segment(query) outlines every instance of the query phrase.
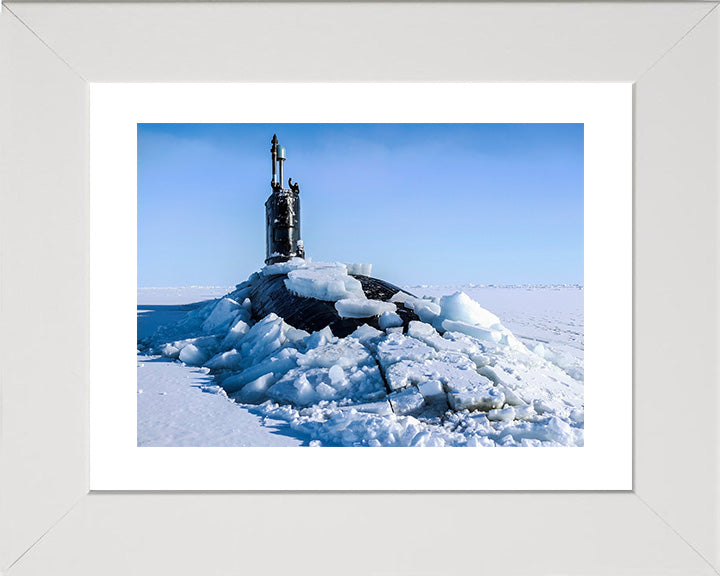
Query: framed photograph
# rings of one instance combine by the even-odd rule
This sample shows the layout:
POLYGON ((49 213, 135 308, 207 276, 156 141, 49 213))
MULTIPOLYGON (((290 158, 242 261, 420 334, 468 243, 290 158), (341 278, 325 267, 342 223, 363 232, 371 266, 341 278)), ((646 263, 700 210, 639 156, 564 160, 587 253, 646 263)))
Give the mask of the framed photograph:
POLYGON ((631 485, 631 85, 263 84, 238 86, 102 85, 91 90, 91 423, 91 489, 629 489, 631 485), (243 265, 218 264, 232 288, 198 290, 198 269, 212 269, 213 253, 235 244, 243 265), (483 301, 505 302, 518 321, 516 334, 468 293, 483 301), (475 278, 516 274, 515 285, 482 289, 475 278), (359 257, 380 234, 375 260, 378 276, 359 257), (519 450, 408 450, 412 447, 515 447, 519 450), (226 237, 197 249, 213 228, 226 237), (415 287, 398 288, 403 274, 415 276, 415 287), (342 264, 342 244, 360 263, 342 264), (593 343, 585 358, 591 369, 584 375, 583 338, 593 343), (552 327, 542 329, 527 318, 542 315, 552 327), (297 181, 300 162, 306 165, 302 196, 297 181), (350 449, 364 446, 398 448, 395 452, 350 449), (124 332, 136 315, 138 336, 124 332), (244 220, 221 223, 235 209, 244 220), (271 175, 270 191, 253 192, 271 175), (285 477, 286 458, 299 473, 285 477), (192 233, 204 208, 209 219, 192 233), (115 367, 111 379, 100 376, 109 364, 115 367), (531 454, 540 447, 552 448, 545 457, 531 454), (131 342, 140 350, 117 356, 131 342), (614 235, 608 236, 605 222, 615 221, 614 235), (295 123, 265 122, 278 115, 295 123), (154 280, 167 269, 173 280, 154 280), (260 228, 259 239, 242 232, 260 228), (302 445, 336 449, 308 451, 302 445), (289 243, 280 236, 290 224, 289 243), (227 197, 213 200, 213 188, 227 197), (613 411, 612 424, 601 415, 613 411))
MULTIPOLYGON (((717 277, 718 17, 715 3, 457 4, 40 4, 16 2, 4 5, 0 20, 3 128, 2 377, 3 435, 1 569, 5 574, 223 572, 237 567, 265 573, 336 573, 338 564, 357 574, 448 574, 473 567, 475 562, 446 548, 491 549, 482 566, 512 574, 715 574, 719 566, 718 526, 716 328, 717 277), (452 138, 455 129, 496 125, 582 127, 583 209, 583 280, 553 280, 583 286, 583 357, 559 357, 556 341, 517 328, 531 324, 466 291, 470 283, 540 284, 546 280, 450 280, 448 293, 418 293, 427 280, 393 277, 380 257, 371 271, 361 254, 333 254, 332 229, 325 231, 311 195, 324 189, 310 166, 309 133, 324 126, 346 127, 348 150, 362 151, 365 140, 352 126, 400 130, 430 126, 412 138, 420 147, 452 138), (194 258, 191 234, 171 236, 190 180, 181 154, 215 147, 207 132, 192 138, 177 125, 263 127, 264 191, 248 185, 259 200, 253 233, 237 247, 259 245, 255 278, 278 278, 290 294, 328 303, 341 322, 370 318, 347 335, 326 334, 326 343, 343 342, 364 325, 376 342, 435 336, 443 342, 470 342, 486 355, 515 338, 540 367, 583 384, 582 398, 559 408, 519 394, 479 359, 472 369, 492 387, 464 396, 442 381, 443 410, 462 424, 447 437, 435 423, 427 380, 410 378, 406 387, 378 360, 378 397, 334 396, 363 364, 310 366, 307 355, 321 357, 320 329, 293 333, 295 365, 274 381, 275 370, 248 382, 230 365, 233 348, 212 350, 198 337, 224 341, 240 320, 251 330, 264 319, 243 315, 242 283, 253 271, 243 263, 223 294, 198 292, 215 300, 188 334, 153 331, 138 338, 138 311, 143 326, 173 326, 159 317, 198 301, 186 289, 161 302, 159 290, 138 309, 138 294, 221 257, 194 258), (257 446, 222 446, 215 437, 188 442, 166 391, 142 385, 136 374, 147 368, 196 374, 196 394, 256 418, 257 446), (303 208, 301 234, 289 233, 290 248, 265 246, 273 195, 299 196, 303 208), (399 288, 386 299, 375 292, 322 301, 326 274, 338 276, 345 292, 367 277, 399 288), (420 423, 408 443, 390 449, 384 414, 366 409, 384 401, 398 421, 420 423), (390 545, 355 548, 389 514, 406 528, 389 532, 390 545), (178 249, 160 282, 142 280, 163 270, 158 252, 163 232, 178 249), (179 191, 148 205, 149 172, 179 191), (277 386, 304 361, 306 389, 277 386), (358 420, 353 438, 334 435, 327 421, 358 420), (326 551, 322 565, 298 565, 297 560, 318 544, 326 551), (423 526, 439 544, 411 554, 428 534, 405 526, 423 526), (179 169, 161 172, 159 154, 179 169), (233 554, 208 554, 206 547, 233 549, 233 554), (307 445, 273 446, 278 437, 307 445)), ((417 257, 415 271, 450 270, 417 257)), ((419 162, 442 165, 445 146, 419 162)), ((471 168, 446 179, 456 186, 474 175, 471 168)), ((403 182, 402 161, 384 180, 403 182)), ((374 176, 356 169, 349 188, 374 176)), ((224 143, 231 148, 246 136, 234 132, 224 143)), ((543 208, 561 210, 550 202, 532 213, 542 223, 543 208)))

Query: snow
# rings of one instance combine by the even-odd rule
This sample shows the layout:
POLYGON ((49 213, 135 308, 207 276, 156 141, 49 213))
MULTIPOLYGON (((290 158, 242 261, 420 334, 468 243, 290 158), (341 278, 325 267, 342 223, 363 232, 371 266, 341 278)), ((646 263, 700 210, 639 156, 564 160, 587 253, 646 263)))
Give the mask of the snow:
POLYGON ((140 445, 197 446, 231 445, 396 446, 583 446, 584 415, 582 289, 575 287, 409 287, 418 297, 397 294, 391 303, 368 300, 348 272, 353 265, 315 263, 298 258, 263 268, 261 275, 287 274, 288 289, 334 302, 340 313, 379 316, 380 331, 364 324, 346 338, 336 338, 328 327, 312 334, 294 328, 273 313, 255 322, 250 317, 249 285, 257 275, 233 289, 188 289, 188 295, 215 298, 190 304, 182 289, 139 289, 138 326, 138 441, 140 445), (395 308, 401 302, 421 317, 404 329, 395 308))
POLYGON ((282 420, 266 420, 230 400, 221 387, 215 384, 207 369, 186 367, 179 363, 160 357, 139 354, 138 362, 138 446, 301 446, 304 441, 282 420))

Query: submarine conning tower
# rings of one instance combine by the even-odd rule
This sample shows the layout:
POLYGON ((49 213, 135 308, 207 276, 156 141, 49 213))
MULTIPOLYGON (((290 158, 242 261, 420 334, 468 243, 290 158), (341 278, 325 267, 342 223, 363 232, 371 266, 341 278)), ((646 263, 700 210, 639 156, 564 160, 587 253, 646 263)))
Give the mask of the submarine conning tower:
MULTIPOLYGON (((260 274, 250 283, 251 312, 253 320, 258 321, 274 313, 291 326, 312 333, 327 327, 338 337, 348 336, 364 323, 380 330, 379 316, 357 317, 341 317, 334 301, 327 301, 295 293, 286 286, 289 272, 281 268, 274 273, 260 274)), ((279 145, 275 134, 272 139, 272 191, 265 203, 266 211, 266 265, 288 261, 294 257, 306 257, 300 234, 299 185, 288 179, 288 188, 283 188, 283 164, 286 159, 285 148, 279 145)), ((412 297, 413 295, 385 281, 366 275, 350 273, 358 281, 366 297, 373 300, 390 301, 399 291, 412 297)), ((398 315, 403 322, 403 326, 406 331, 410 322, 419 319, 413 310, 405 307, 401 300, 396 305, 398 315)))
POLYGON ((271 193, 265 203, 266 211, 266 255, 265 264, 269 265, 275 263, 287 261, 294 257, 305 257, 303 244, 300 235, 300 217, 299 186, 297 182, 293 184, 292 179, 288 179, 288 188, 283 187, 284 162, 286 158, 285 148, 278 143, 277 135, 273 135, 271 151, 272 157, 272 168, 271 193))

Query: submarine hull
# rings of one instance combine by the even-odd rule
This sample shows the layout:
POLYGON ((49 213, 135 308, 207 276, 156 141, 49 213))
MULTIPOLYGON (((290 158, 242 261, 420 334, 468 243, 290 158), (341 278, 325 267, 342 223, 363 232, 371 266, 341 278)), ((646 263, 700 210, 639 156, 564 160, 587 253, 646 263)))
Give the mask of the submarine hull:
MULTIPOLYGON (((341 318, 335 307, 335 303, 297 295, 288 289, 285 284, 286 274, 262 277, 251 287, 252 317, 258 321, 271 313, 275 313, 293 327, 310 332, 314 332, 328 326, 336 337, 344 337, 355 331, 360 325, 367 324, 378 329, 378 317, 362 318, 341 318)), ((370 299, 388 301, 398 292, 413 295, 387 282, 373 277, 352 274, 359 281, 366 296, 370 299)), ((397 303, 397 313, 403 321, 403 327, 405 331, 409 322, 418 318, 414 312, 397 303)))

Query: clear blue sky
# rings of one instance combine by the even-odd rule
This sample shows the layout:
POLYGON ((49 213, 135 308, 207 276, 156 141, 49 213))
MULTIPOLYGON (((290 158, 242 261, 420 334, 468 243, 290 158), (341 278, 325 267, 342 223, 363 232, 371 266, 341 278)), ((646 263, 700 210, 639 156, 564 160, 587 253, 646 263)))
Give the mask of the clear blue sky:
POLYGON ((372 262, 374 275, 399 285, 452 284, 583 283, 583 209, 584 135, 583 124, 138 124, 138 286, 233 285, 262 266, 265 255, 264 203, 270 192, 271 167, 270 144, 274 132, 288 152, 284 175, 300 183, 301 231, 307 255, 316 261, 372 262))

